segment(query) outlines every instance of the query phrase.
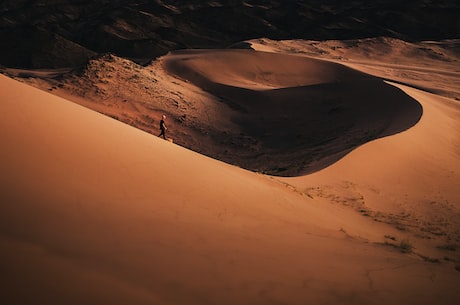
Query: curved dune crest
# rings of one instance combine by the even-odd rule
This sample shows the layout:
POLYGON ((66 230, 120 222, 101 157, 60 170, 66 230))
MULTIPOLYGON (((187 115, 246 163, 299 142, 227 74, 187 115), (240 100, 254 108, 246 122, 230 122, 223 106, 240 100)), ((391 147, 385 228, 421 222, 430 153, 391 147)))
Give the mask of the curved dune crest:
MULTIPOLYGON (((209 155, 254 171, 260 171, 283 176, 292 176, 310 173, 324 168, 338 160, 351 150, 371 140, 403 131, 417 123, 422 114, 422 108, 417 101, 382 80, 337 64, 304 57, 246 50, 192 50, 172 53, 165 58, 164 64, 167 70, 176 75, 193 83, 216 96, 235 111, 229 119, 241 128, 241 134, 249 138, 250 145, 234 147, 231 155, 209 155)), ((224 140, 220 140, 222 145, 231 145, 224 140)))
POLYGON ((303 57, 278 54, 248 50, 185 50, 171 53, 166 59, 166 66, 179 75, 187 77, 193 82, 205 85, 209 83, 213 83, 254 90, 264 90, 308 86, 339 81, 341 66, 333 65, 317 60, 313 60, 303 57))

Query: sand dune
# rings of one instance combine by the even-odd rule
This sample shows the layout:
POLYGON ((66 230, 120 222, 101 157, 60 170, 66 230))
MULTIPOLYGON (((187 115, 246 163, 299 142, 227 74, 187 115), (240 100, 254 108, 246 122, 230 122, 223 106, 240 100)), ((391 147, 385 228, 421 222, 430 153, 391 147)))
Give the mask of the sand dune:
POLYGON ((382 37, 378 38, 342 41, 275 41, 260 39, 249 42, 253 48, 282 54, 269 54, 244 50, 205 50, 186 51, 160 58, 144 67, 126 59, 110 55, 94 58, 82 69, 76 72, 55 74, 44 78, 44 71, 7 70, 10 75, 22 76, 21 80, 151 133, 158 134, 158 123, 162 114, 167 114, 171 125, 169 132, 175 143, 216 159, 254 171, 285 176, 299 175, 319 170, 339 159, 349 151, 370 140, 409 128, 419 119, 422 111, 420 104, 400 90, 383 82, 381 78, 452 98, 458 97, 458 41, 410 43, 395 39, 382 37), (183 80, 169 74, 175 64, 183 80), (373 74, 376 78, 356 71, 373 74))
MULTIPOLYGON (((165 58, 165 66, 169 71, 211 93, 234 110, 229 119, 240 127, 243 134, 248 136, 255 142, 245 150, 232 151, 232 156, 239 161, 233 162, 245 168, 283 176, 307 174, 323 168, 338 160, 351 150, 367 141, 400 132, 414 125, 423 113, 420 104, 402 92, 379 79, 334 63, 298 56, 241 50, 201 51, 196 50, 173 53, 165 58)), ((231 162, 229 158, 223 155, 218 158, 231 162)))
POLYGON ((410 233, 416 241, 421 252, 434 257, 442 257, 440 249, 456 244, 460 241, 459 212, 460 193, 457 191, 460 179, 460 157, 458 133, 459 129, 458 117, 460 106, 451 100, 422 92, 416 89, 400 86, 403 90, 422 103, 425 112, 418 124, 406 132, 363 145, 342 160, 324 170, 308 176, 286 179, 286 182, 316 197, 331 199, 337 203, 343 203, 374 219, 391 225, 402 231, 410 233))
POLYGON ((265 39, 256 39, 247 42, 252 48, 260 51, 307 56, 337 62, 376 76, 447 97, 460 100, 460 82, 459 78, 460 54, 460 45, 459 40, 409 42, 387 37, 378 37, 365 39, 316 41, 308 40, 288 40, 276 41, 265 39))
POLYGON ((404 133, 371 142, 359 148, 334 165, 314 175, 296 178, 276 178, 254 173, 208 158, 42 91, 0 76, 1 95, 0 136, 1 204, 0 208, 2 300, 6 304, 102 304, 204 304, 303 304, 307 303, 358 304, 457 304, 460 299, 457 289, 459 278, 457 252, 451 248, 458 244, 458 196, 455 192, 459 179, 458 104, 414 89, 401 88, 421 104, 424 111, 419 123, 404 133), (410 207, 419 221, 437 211, 450 212, 451 219, 434 219, 447 236, 418 230, 414 226, 405 231, 371 213, 384 212, 388 215, 406 211, 410 207), (372 218, 356 212, 352 203, 361 203, 372 218))
MULTIPOLYGON (((460 295, 457 289, 460 278, 460 226, 458 182, 460 178, 460 107, 457 101, 410 87, 413 80, 407 74, 402 82, 399 68, 371 58, 364 61, 340 60, 352 69, 333 63, 286 54, 271 54, 246 50, 204 51, 176 52, 144 68, 113 57, 96 62, 92 72, 99 83, 88 85, 83 77, 77 81, 61 80, 51 92, 72 97, 65 88, 73 88, 75 93, 87 92, 73 100, 113 115, 142 113, 151 120, 164 111, 183 111, 197 118, 204 117, 224 134, 233 128, 254 135, 268 134, 266 143, 282 147, 293 165, 295 160, 274 132, 286 123, 290 132, 300 129, 321 131, 319 139, 338 131, 329 148, 341 148, 320 162, 323 169, 308 175, 287 178, 259 174, 209 158, 46 92, 0 75, 0 262, 0 297, 3 304, 396 304, 459 304, 460 295), (282 115, 314 122, 304 126, 281 121, 282 115), (149 100, 149 104, 132 103, 126 98, 136 96, 149 100), (161 73, 163 64, 183 81, 161 73), (356 69, 397 81, 404 85, 370 76, 356 69), (291 105, 279 108, 274 106, 287 98, 291 105), (139 94, 148 85, 153 94, 139 94), (120 90, 110 96, 113 86, 120 90), (179 99, 178 107, 169 101, 179 99), (343 128, 327 125, 341 123, 343 128), (134 70, 138 80, 129 75, 134 70)), ((283 43, 283 48, 273 42, 264 44, 266 51, 292 53, 299 41, 283 43)), ((448 92, 454 92, 456 73, 449 70, 453 78, 436 80, 448 92)), ((432 84, 428 76, 418 80, 418 88, 430 88, 432 84)), ((28 82, 46 89, 46 81, 29 78, 28 82)), ((417 56, 407 60, 404 67, 416 67, 417 56)), ((188 126, 186 122, 171 121, 172 129, 188 126)), ((318 145, 318 157, 331 152, 318 145)))

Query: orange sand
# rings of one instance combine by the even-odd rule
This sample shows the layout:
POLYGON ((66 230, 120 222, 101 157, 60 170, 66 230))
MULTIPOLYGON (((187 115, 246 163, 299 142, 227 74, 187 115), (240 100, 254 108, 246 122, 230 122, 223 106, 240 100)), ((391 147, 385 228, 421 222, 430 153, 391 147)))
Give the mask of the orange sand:
MULTIPOLYGON (((1 108, 0 115, 0 251, 0 297, 4 304, 339 304, 458 304, 460 300, 458 264, 459 224, 460 138, 460 109, 457 101, 401 85, 396 85, 422 105, 423 113, 416 125, 398 134, 365 143, 325 169, 310 175, 292 178, 282 178, 254 173, 204 156, 47 93, 0 75, 1 108)), ((255 87, 246 80, 236 80, 231 73, 215 76, 222 82, 234 85, 255 87)), ((199 65, 204 70, 213 66, 199 65)))

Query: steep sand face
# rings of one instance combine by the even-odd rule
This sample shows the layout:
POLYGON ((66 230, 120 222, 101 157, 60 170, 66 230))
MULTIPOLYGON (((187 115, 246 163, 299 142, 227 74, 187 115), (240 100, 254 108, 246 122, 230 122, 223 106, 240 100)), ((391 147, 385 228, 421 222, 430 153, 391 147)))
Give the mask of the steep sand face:
MULTIPOLYGON (((193 83, 216 96, 235 111, 229 119, 240 127, 243 134, 248 136, 252 143, 244 150, 232 149, 229 155, 221 154, 218 158, 252 170, 260 171, 282 176, 289 176, 310 173, 330 165, 358 146, 370 140, 400 132, 414 125, 423 113, 419 103, 396 88, 385 83, 381 80, 334 63, 298 56, 241 50, 200 51, 196 50, 173 53, 164 59, 164 65, 172 73, 193 83)), ((223 145, 229 144, 222 139, 223 145)))
POLYGON ((124 304, 128 303, 145 304, 271 304, 275 303, 416 304, 457 304, 460 298, 456 289, 459 274, 451 263, 435 264, 421 260, 415 253, 402 254, 395 248, 382 245, 385 235, 403 238, 395 228, 362 216, 347 208, 308 194, 276 179, 253 173, 207 158, 41 91, 29 87, 1 76, 0 163, 1 174, 0 236, 2 279, 1 295, 3 303, 52 304, 124 304))

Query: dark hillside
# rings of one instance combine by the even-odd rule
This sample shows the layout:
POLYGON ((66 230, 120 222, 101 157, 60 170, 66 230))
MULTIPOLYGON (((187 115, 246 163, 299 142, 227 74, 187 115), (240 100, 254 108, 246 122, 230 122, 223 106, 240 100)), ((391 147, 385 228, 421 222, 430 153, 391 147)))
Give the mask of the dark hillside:
POLYGON ((0 64, 11 67, 34 68, 53 68, 79 65, 95 53, 111 53, 143 62, 164 54, 171 50, 186 48, 221 48, 243 40, 262 37, 277 39, 299 38, 320 40, 331 39, 349 39, 384 36, 399 38, 407 41, 436 40, 459 38, 460 26, 458 1, 413 0, 403 1, 370 1, 360 0, 352 1, 312 0, 290 1, 233 0, 193 1, 101 0, 92 1, 82 0, 7 0, 0 3, 0 41, 3 46, 0 50, 0 64))

